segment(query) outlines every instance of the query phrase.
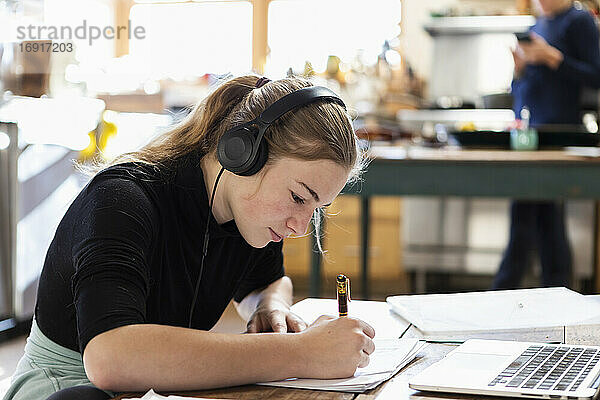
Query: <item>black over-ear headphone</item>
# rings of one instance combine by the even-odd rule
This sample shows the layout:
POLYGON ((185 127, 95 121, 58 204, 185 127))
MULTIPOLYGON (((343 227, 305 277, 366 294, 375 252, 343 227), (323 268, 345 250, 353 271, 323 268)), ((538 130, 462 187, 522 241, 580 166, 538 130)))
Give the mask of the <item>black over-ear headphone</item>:
POLYGON ((217 154, 218 160, 224 168, 238 175, 247 176, 256 174, 265 164, 268 158, 268 147, 266 142, 262 140, 266 129, 285 113, 302 106, 316 101, 323 100, 337 103, 346 109, 344 102, 332 91, 326 87, 314 86, 297 90, 284 96, 268 107, 255 119, 230 129, 223 134, 218 143, 217 154))

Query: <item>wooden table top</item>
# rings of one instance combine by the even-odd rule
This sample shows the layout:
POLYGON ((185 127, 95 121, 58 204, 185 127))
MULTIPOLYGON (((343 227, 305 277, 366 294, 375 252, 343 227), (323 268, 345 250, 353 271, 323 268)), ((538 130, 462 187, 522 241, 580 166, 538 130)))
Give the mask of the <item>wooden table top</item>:
MULTIPOLYGON (((401 370, 391 379, 373 389, 361 394, 326 391, 280 388, 253 385, 249 385, 220 389, 189 392, 169 393, 183 396, 198 397, 214 399, 236 399, 245 400, 249 399, 322 400, 390 400, 409 399, 413 400, 422 399, 462 399, 469 400, 482 397, 478 396, 416 391, 408 387, 408 380, 430 365, 438 361, 459 345, 455 344, 428 343, 417 355, 414 360, 401 370)), ((494 332, 490 332, 490 338, 496 337, 503 340, 515 340, 539 342, 561 340, 568 344, 591 345, 598 345, 600 341, 600 322, 588 325, 572 326, 552 328, 519 330, 513 332, 505 331, 496 336, 494 332)), ((404 337, 422 337, 422 333, 412 325, 405 333, 404 337)), ((115 398, 119 400, 135 397, 141 397, 143 393, 128 393, 115 398)), ((377 303, 377 307, 381 309, 381 302, 371 302, 377 303)), ((394 332, 399 327, 394 327, 394 332)), ((375 318, 381 319, 381 315, 375 318)))

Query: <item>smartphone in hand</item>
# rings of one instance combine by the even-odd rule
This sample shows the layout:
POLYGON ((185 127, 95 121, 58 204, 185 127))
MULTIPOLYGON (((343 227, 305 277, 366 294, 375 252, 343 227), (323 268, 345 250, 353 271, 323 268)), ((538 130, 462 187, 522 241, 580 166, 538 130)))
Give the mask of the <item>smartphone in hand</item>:
POLYGON ((516 32, 514 33, 516 37, 519 42, 531 42, 531 38, 529 30, 528 32, 516 32))

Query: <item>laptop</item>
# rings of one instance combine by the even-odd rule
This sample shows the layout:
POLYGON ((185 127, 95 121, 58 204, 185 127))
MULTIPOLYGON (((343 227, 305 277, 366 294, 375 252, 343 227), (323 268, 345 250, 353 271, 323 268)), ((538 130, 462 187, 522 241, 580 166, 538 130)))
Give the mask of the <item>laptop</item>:
POLYGON ((596 397, 600 383, 600 346, 587 346, 492 340, 470 339, 448 354, 441 360, 430 366, 409 381, 409 387, 418 390, 483 395, 556 399, 591 399, 596 397))

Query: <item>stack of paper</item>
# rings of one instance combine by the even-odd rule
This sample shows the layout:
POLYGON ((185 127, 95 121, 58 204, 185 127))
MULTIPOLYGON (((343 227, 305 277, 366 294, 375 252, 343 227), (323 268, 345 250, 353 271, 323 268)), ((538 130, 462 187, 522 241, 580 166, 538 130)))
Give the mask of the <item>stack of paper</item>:
POLYGON ((353 377, 338 379, 291 379, 273 382, 261 383, 261 385, 318 390, 325 390, 349 392, 357 392, 361 393, 367 390, 372 389, 393 376, 413 359, 426 342, 415 339, 374 339, 376 348, 374 352, 370 357, 370 362, 367 367, 358 369, 353 377))
POLYGON ((421 330, 427 336, 436 333, 491 331, 548 327, 558 327, 583 324, 600 319, 600 304, 592 299, 563 287, 547 288, 525 289, 446 294, 411 295, 391 296, 387 298, 387 302, 394 311, 421 330))

